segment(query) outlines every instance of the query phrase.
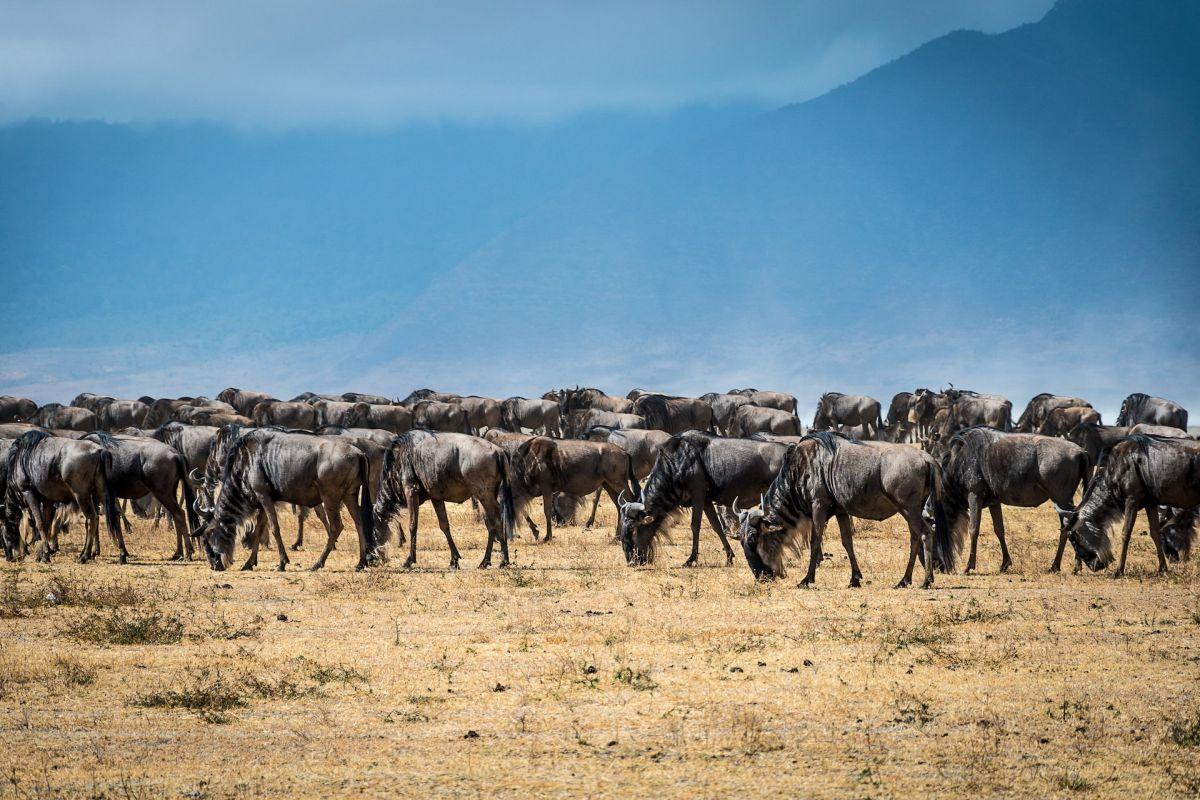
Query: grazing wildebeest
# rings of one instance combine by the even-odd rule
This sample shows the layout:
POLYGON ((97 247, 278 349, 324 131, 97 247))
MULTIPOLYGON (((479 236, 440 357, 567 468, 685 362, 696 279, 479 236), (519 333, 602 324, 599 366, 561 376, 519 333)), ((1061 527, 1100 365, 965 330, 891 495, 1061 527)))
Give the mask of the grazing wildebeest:
POLYGON ((582 409, 595 409, 617 413, 631 413, 633 408, 632 400, 609 395, 596 388, 582 388, 577 386, 573 389, 563 389, 543 395, 543 399, 555 399, 559 402, 561 415, 565 416, 571 412, 582 409))
POLYGON ((1129 435, 1141 434, 1158 436, 1170 438, 1191 438, 1187 431, 1173 426, 1157 425, 1152 425, 1143 423, 1139 423, 1130 428, 1129 435))
POLYGON ((1036 432, 1041 435, 1052 436, 1065 436, 1079 424, 1101 424, 1101 415, 1093 408, 1089 406, 1078 406, 1074 407, 1057 407, 1044 416, 1042 423, 1037 427, 1036 432))
POLYGON ((695 566, 699 555, 699 532, 702 515, 706 515, 721 541, 728 563, 732 563, 733 555, 714 504, 729 505, 736 501, 751 502, 767 489, 782 463, 786 447, 778 444, 742 439, 727 439, 696 431, 689 431, 675 436, 661 445, 658 458, 639 497, 632 502, 621 502, 618 529, 627 562, 631 567, 651 563, 654 559, 656 538, 671 517, 684 507, 691 508, 692 549, 683 566, 695 566))
MULTIPOLYGON (((283 571, 290 560, 282 540, 275 503, 286 502, 309 508, 324 506, 328 528, 326 548, 310 569, 322 569, 344 527, 339 510, 344 506, 355 523, 359 542, 359 570, 375 560, 376 554, 368 459, 359 448, 333 437, 271 429, 233 431, 232 426, 219 434, 218 447, 225 441, 219 493, 208 520, 193 534, 202 537, 211 568, 224 571, 232 561, 236 528, 254 513, 269 524, 279 553, 278 570, 283 571)), ((252 549, 243 570, 256 566, 258 548, 264 537, 262 527, 256 524, 254 532, 243 538, 243 545, 252 549)))
MULTIPOLYGON (((533 498, 542 497, 546 528, 545 541, 552 539, 553 497, 557 493, 580 497, 604 490, 616 505, 621 492, 630 490, 627 478, 631 471, 630 457, 623 449, 609 443, 566 439, 560 440, 537 436, 520 444, 510 459, 512 489, 518 514, 533 498)), ((599 498, 597 493, 589 518, 583 527, 590 528, 594 523, 599 498)))
MULTIPOLYGON (((514 433, 502 428, 491 428, 482 437, 489 442, 498 446, 503 450, 510 463, 521 445, 535 436, 531 434, 514 433)), ((519 515, 524 518, 535 540, 540 537, 540 529, 529 514, 527 508, 519 515)), ((565 520, 565 516, 560 515, 559 520, 565 520)))
POLYGON ((252 417, 254 409, 259 403, 273 401, 271 395, 261 392, 239 389, 231 387, 219 393, 216 399, 233 406, 242 416, 252 417))
POLYGON ((832 431, 807 434, 799 444, 788 447, 783 465, 762 500, 761 508, 738 512, 742 528, 742 543, 749 567, 757 580, 784 577, 783 551, 787 546, 796 550, 809 549, 809 568, 800 586, 810 586, 815 580, 817 567, 824 556, 822 544, 824 529, 830 517, 836 518, 851 567, 850 588, 860 587, 862 576, 854 551, 851 517, 881 521, 898 514, 904 518, 910 530, 909 560, 897 588, 911 586, 913 569, 920 553, 925 567, 924 589, 932 586, 934 559, 952 567, 954 555, 942 509, 942 484, 939 465, 930 455, 900 444, 853 440, 832 431), (928 501, 934 508, 935 525, 932 529, 921 514, 928 501))
POLYGON ((100 554, 98 508, 103 507, 106 525, 119 550, 118 563, 127 563, 128 553, 122 535, 116 497, 109 484, 113 462, 112 455, 102 447, 91 442, 53 436, 45 431, 34 430, 22 435, 8 451, 8 503, 20 502, 41 540, 36 560, 49 562, 51 555, 59 550, 53 523, 56 504, 72 504, 86 519, 86 535, 78 561, 85 564, 100 554))
MULTIPOLYGON (((316 435, 336 437, 355 446, 367 456, 369 464, 369 489, 371 497, 378 497, 380 477, 385 453, 396 434, 390 431, 370 428, 348 428, 333 426, 324 426, 316 431, 316 435)), ((303 534, 306 508, 298 517, 298 529, 296 539, 292 546, 292 551, 299 551, 303 545, 303 534)), ((317 512, 328 529, 328 523, 324 517, 325 512, 322 507, 318 507, 317 512)))
POLYGON ((112 455, 112 466, 108 476, 109 489, 118 499, 139 500, 149 495, 160 504, 172 521, 176 535, 176 548, 170 560, 191 560, 193 553, 190 531, 198 527, 193 489, 188 479, 188 466, 183 456, 169 445, 155 439, 98 432, 92 432, 84 438, 104 448, 112 455), (181 487, 184 500, 183 508, 179 505, 178 493, 181 487))
POLYGON ((14 396, 5 395, 0 397, 0 423, 17 422, 25 421, 32 417, 37 411, 37 405, 32 399, 14 396))
POLYGON ((251 416, 255 424, 261 427, 278 426, 289 429, 300 430, 314 430, 320 426, 317 410, 312 404, 302 402, 264 401, 256 404, 253 409, 251 416))
POLYGON ((1006 544, 1002 505, 1032 508, 1051 500, 1059 514, 1062 537, 1052 570, 1059 569, 1068 516, 1073 508, 1076 489, 1081 485, 1087 487, 1091 464, 1086 452, 1074 443, 1059 438, 1028 434, 1005 433, 985 426, 976 426, 959 431, 948 441, 946 454, 942 464, 945 490, 945 513, 953 533, 956 550, 960 551, 969 533, 971 551, 964 571, 975 570, 981 511, 987 507, 1001 550, 1001 573, 1011 568, 1012 561, 1006 544))
POLYGON ((499 542, 501 549, 501 567, 509 565, 508 545, 515 523, 515 511, 512 490, 508 477, 508 460, 502 448, 481 438, 459 433, 436 433, 424 430, 415 430, 396 437, 385 455, 375 513, 381 525, 381 543, 387 543, 390 532, 388 524, 399 508, 407 508, 409 516, 409 554, 403 566, 412 567, 416 562, 417 533, 419 505, 426 500, 430 500, 450 550, 450 569, 457 569, 460 555, 452 537, 445 502, 461 503, 473 498, 482 508, 488 539, 480 569, 490 567, 494 543, 499 542))
POLYGON ((677 434, 692 430, 716 434, 713 422, 713 408, 701 398, 675 397, 658 394, 642 394, 633 400, 634 412, 645 419, 647 428, 661 430, 673 434, 677 434))
POLYGON ((888 411, 883 423, 889 441, 896 443, 914 441, 915 425, 910 421, 909 411, 914 393, 903 391, 894 395, 890 403, 888 411))
POLYGON ((1116 442, 1128 435, 1131 429, 1124 426, 1108 426, 1090 423, 1082 423, 1070 431, 1066 438, 1085 450, 1094 469, 1099 467, 1102 463, 1107 450, 1113 446, 1116 442))
POLYGON ((820 397, 811 430, 815 431, 834 430, 840 432, 844 426, 863 425, 865 439, 877 437, 882 427, 881 405, 879 401, 868 396, 847 395, 837 392, 828 392, 820 397))
POLYGON ((795 396, 781 392, 765 391, 749 388, 732 389, 726 394, 746 396, 753 405, 766 408, 771 408, 795 414, 798 409, 798 402, 795 396))
POLYGON ((983 394, 966 390, 961 390, 950 388, 944 393, 949 403, 951 433, 970 427, 985 426, 1008 432, 1012 431, 1012 405, 1010 401, 998 395, 983 394))
POLYGON ((753 405, 749 396, 740 392, 723 393, 707 393, 698 398, 709 404, 712 409, 714 426, 723 435, 729 435, 729 428, 732 417, 736 410, 743 406, 753 405))
POLYGON ((1013 427, 1013 431, 1026 433, 1039 432, 1050 413, 1059 408, 1070 408, 1079 407, 1092 408, 1091 404, 1082 398, 1041 393, 1031 399, 1013 427))
POLYGON ((646 429, 647 425, 645 419, 639 415, 613 412, 596 409, 578 409, 569 412, 563 420, 563 436, 567 438, 582 438, 587 431, 594 427, 600 426, 613 428, 646 429))
POLYGON ((730 420, 727 435, 735 437, 747 437, 756 432, 767 432, 779 435, 801 435, 801 423, 794 413, 772 408, 746 405, 736 409, 730 420))
POLYGON ((95 413, 87 409, 67 406, 55 403, 50 403, 39 408, 37 412, 29 419, 30 423, 49 429, 60 429, 90 432, 99 429, 95 413))
POLYGON ((467 422, 472 431, 478 436, 484 428, 491 429, 500 427, 502 419, 502 405, 500 400, 477 396, 464 396, 457 402, 467 415, 467 422))
POLYGON ((1129 394, 1123 402, 1116 422, 1117 426, 1132 426, 1141 423, 1173 427, 1186 430, 1188 426, 1188 411, 1174 402, 1140 393, 1129 394))
POLYGON ((561 414, 558 402, 542 399, 532 399, 516 396, 504 400, 502 404, 502 427, 512 432, 520 432, 526 429, 534 432, 556 437, 561 436, 560 421, 561 414))
POLYGON ((1071 541, 1079 561, 1096 571, 1106 568, 1113 560, 1109 529, 1123 515, 1122 546, 1115 577, 1123 576, 1128 548, 1138 510, 1145 510, 1150 536, 1156 547, 1159 573, 1166 572, 1167 566, 1160 521, 1160 505, 1189 510, 1200 505, 1200 443, 1194 440, 1140 435, 1131 435, 1114 445, 1109 452, 1104 469, 1099 471, 1070 520, 1059 547, 1060 555, 1066 540, 1071 541))
POLYGON ((440 402, 456 402, 461 399, 460 395, 452 393, 441 392, 427 388, 415 390, 402 400, 396 401, 396 405, 411 406, 425 400, 432 400, 440 402))
POLYGON ((412 406, 412 424, 413 428, 425 429, 434 431, 456 433, 471 433, 466 411, 459 404, 432 400, 423 400, 412 406))

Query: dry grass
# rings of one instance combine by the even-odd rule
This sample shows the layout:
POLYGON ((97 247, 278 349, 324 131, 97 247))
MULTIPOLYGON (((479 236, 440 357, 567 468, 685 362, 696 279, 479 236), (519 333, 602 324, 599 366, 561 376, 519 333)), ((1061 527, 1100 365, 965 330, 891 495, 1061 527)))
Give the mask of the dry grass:
MULTIPOLYGON (((995 540, 984 533, 979 576, 939 576, 935 591, 891 590, 901 571, 908 538, 897 521, 860 526, 857 546, 868 585, 847 591, 848 563, 834 536, 815 589, 755 584, 742 564, 725 569, 713 536, 705 529, 700 569, 679 570, 690 536, 678 529, 659 566, 632 571, 610 544, 611 508, 596 531, 563 528, 548 546, 517 540, 515 570, 447 572, 444 540, 426 513, 418 570, 352 572, 352 533, 322 573, 274 573, 269 553, 256 573, 213 573, 202 563, 176 565, 159 560, 173 545, 142 522, 130 540, 134 565, 75 565, 70 540, 54 566, 4 565, 0 575, 0 738, 9 758, 0 797, 187 797, 380 795, 385 792, 425 796, 638 795, 704 797, 736 794, 880 797, 918 794, 1004 796, 1194 796, 1200 787, 1200 581, 1192 564, 1157 578, 1147 537, 1134 539, 1129 577, 1045 575, 1053 550, 1056 517, 1047 509, 1007 511, 1016 573, 998 576, 995 540)), ((465 565, 481 556, 484 532, 466 508, 451 511, 465 565)), ((320 548, 319 535, 295 561, 309 564, 320 548)))

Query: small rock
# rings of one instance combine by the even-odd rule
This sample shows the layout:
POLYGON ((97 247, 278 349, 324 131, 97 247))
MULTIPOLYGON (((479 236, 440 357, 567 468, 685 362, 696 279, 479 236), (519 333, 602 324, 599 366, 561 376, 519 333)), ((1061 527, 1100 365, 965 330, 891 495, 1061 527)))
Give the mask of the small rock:
POLYGON ((276 617, 277 620, 281 622, 287 622, 289 619, 287 615, 283 613, 279 613, 276 617))
POLYGON ((792 667, 786 670, 786 672, 794 674, 798 673, 800 671, 798 667, 792 667))
POLYGON ((758 661, 757 664, 758 667, 765 667, 768 663, 764 661, 758 661))
POLYGON ((493 692, 497 693, 506 691, 509 687, 503 684, 498 682, 493 688, 493 692))
POLYGON ((617 740, 611 740, 607 743, 606 747, 612 747, 617 745, 618 744, 617 740))
POLYGON ((744 672, 743 668, 737 666, 733 666, 728 670, 732 673, 740 673, 744 672))
POLYGON ((808 667, 812 667, 814 662, 809 659, 804 659, 803 664, 803 666, 808 667))
POLYGON ((463 739, 475 739, 479 738, 479 734, 474 730, 469 730, 464 734, 463 739))
POLYGON ((584 670, 584 674, 591 675, 595 674, 598 672, 597 668, 593 665, 587 665, 584 670))

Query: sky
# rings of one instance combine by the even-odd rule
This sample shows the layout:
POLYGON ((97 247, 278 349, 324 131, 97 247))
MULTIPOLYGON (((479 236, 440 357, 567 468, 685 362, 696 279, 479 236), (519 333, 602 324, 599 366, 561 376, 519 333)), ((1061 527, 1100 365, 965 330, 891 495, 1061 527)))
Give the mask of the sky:
POLYGON ((750 101, 773 107, 814 97, 947 32, 964 27, 994 33, 1043 16, 1051 0, 838 0, 625 2, 414 2, 283 0, 133 1, 0 0, 0 122, 38 118, 124 121, 201 120, 247 127, 383 127, 428 120, 548 120, 590 111, 617 109, 663 111, 689 105, 750 101))

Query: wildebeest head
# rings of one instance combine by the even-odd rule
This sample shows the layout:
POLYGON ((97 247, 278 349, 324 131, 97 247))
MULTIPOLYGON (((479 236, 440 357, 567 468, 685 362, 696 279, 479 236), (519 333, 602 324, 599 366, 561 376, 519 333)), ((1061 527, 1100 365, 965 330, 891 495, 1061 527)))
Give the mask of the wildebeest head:
POLYGON ((1105 479, 1101 477, 1089 486, 1079 507, 1063 516, 1063 523, 1068 531, 1068 539, 1075 551, 1078 559, 1093 571, 1104 570, 1114 559, 1108 531, 1124 511, 1122 505, 1116 501, 1105 479))
POLYGON ((642 500, 626 502, 623 494, 618 497, 619 511, 618 532, 628 566, 638 566, 652 563, 654 559, 656 534, 666 521, 666 514, 649 510, 642 500))
POLYGON ((745 510, 739 509, 735 500, 732 508, 738 518, 742 547, 749 567, 755 579, 761 581, 773 580, 786 574, 782 556, 785 527, 778 519, 764 511, 765 498, 758 507, 745 510))

